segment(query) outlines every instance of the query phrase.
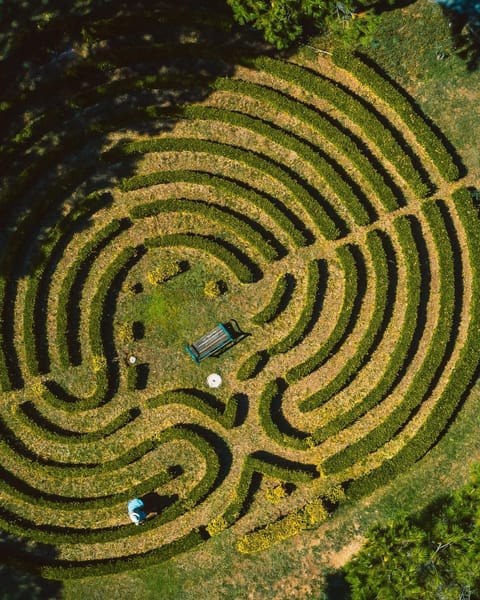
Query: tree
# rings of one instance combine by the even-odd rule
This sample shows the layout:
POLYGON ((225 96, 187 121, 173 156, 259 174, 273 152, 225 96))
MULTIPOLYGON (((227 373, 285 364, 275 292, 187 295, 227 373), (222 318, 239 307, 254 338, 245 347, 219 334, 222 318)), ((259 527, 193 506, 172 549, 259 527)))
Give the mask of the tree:
POLYGON ((416 517, 407 517, 383 526, 375 526, 368 532, 366 546, 353 560, 344 567, 344 574, 351 587, 353 600, 363 600, 378 598, 383 600, 414 599, 420 598, 427 600, 480 598, 480 523, 478 519, 480 508, 480 465, 473 472, 471 481, 466 487, 436 502, 416 517))
POLYGON ((266 40, 280 49, 288 47, 304 33, 305 29, 329 30, 334 31, 349 41, 355 39, 367 30, 371 24, 370 18, 373 17, 373 11, 368 6, 372 4, 371 0, 345 0, 341 2, 337 0, 226 0, 233 11, 235 19, 241 24, 251 24, 255 28, 261 30, 266 40))

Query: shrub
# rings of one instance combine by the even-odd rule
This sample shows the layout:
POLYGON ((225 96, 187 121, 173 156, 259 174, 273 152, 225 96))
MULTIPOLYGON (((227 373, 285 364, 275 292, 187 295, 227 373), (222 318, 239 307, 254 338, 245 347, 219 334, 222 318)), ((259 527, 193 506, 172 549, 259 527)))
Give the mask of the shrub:
POLYGON ((381 98, 397 112, 404 122, 415 135, 428 154, 439 171, 447 181, 456 181, 459 176, 459 170, 452 157, 442 142, 419 113, 418 109, 413 102, 398 90, 388 81, 356 56, 345 50, 337 49, 333 54, 333 61, 339 66, 354 73, 355 77, 363 84, 372 89, 377 96, 381 98))
POLYGON ((181 264, 170 256, 165 255, 160 264, 146 274, 147 281, 152 285, 157 285, 166 282, 182 272, 181 264))
POLYGON ((325 386, 310 396, 300 401, 299 408, 302 412, 308 412, 327 402, 331 397, 345 387, 371 352, 379 333, 383 327, 388 295, 388 289, 392 284, 389 275, 388 261, 383 241, 378 233, 374 230, 367 233, 366 239, 372 262, 373 269, 375 274, 375 301, 373 314, 366 331, 353 356, 347 360, 338 374, 325 386))
POLYGON ((389 358, 383 370, 383 375, 375 387, 360 401, 356 402, 355 406, 333 418, 324 426, 315 430, 312 436, 316 443, 320 443, 346 427, 384 399, 392 388, 405 367, 410 352, 414 350, 415 338, 418 333, 422 278, 420 264, 428 264, 428 257, 423 255, 417 245, 412 230, 414 220, 404 217, 399 217, 394 222, 402 252, 402 256, 407 275, 407 298, 402 327, 398 337, 398 341, 389 358))
POLYGON ((268 524, 264 527, 241 537, 237 544, 237 549, 243 554, 249 554, 258 552, 264 550, 281 541, 293 536, 306 529, 313 527, 326 520, 328 514, 319 498, 308 503, 301 509, 292 512, 288 515, 273 523, 268 524))
POLYGON ((256 280, 256 275, 255 271, 259 271, 258 267, 246 256, 238 251, 234 254, 228 245, 223 241, 196 234, 169 234, 159 237, 146 239, 144 244, 148 247, 158 247, 181 246, 189 247, 204 251, 206 252, 225 264, 242 283, 250 283, 256 280))
POLYGON ((274 236, 260 225, 252 221, 238 212, 225 207, 201 201, 182 198, 181 199, 159 200, 149 204, 139 206, 131 211, 133 215, 149 216, 165 212, 185 212, 197 214, 226 226, 241 237, 242 237, 268 261, 277 260, 280 256, 280 250, 274 236))
POLYGON ((81 362, 81 357, 77 356, 80 348, 78 327, 80 322, 72 317, 78 309, 79 297, 88 273, 92 266, 97 254, 126 229, 131 226, 131 221, 127 219, 113 219, 109 224, 97 232, 80 250, 75 260, 68 269, 62 282, 59 294, 56 318, 56 339, 60 364, 64 368, 81 362), (72 323, 76 323, 75 328, 72 323))
MULTIPOLYGON (((183 170, 167 170, 155 173, 155 183, 159 184, 175 182, 182 182, 193 183, 207 187, 211 187, 225 195, 229 195, 236 201, 240 198, 258 208, 274 221, 278 227, 290 237, 297 248, 307 245, 309 241, 304 232, 305 228, 304 224, 299 222, 297 217, 288 211, 281 203, 256 189, 252 185, 233 181, 220 175, 210 173, 197 170, 193 171, 183 170)), ((124 187, 130 189, 132 185, 142 187, 149 184, 151 174, 123 180, 124 187)), ((131 211, 132 218, 141 218, 150 215, 150 204, 135 206, 131 211)))
POLYGON ((289 294, 293 288, 295 283, 293 276, 287 273, 288 274, 283 274, 278 278, 275 289, 269 302, 263 309, 252 318, 253 322, 259 325, 262 325, 270 322, 276 318, 281 313, 286 300, 289 294))
POLYGON ((203 289, 205 296, 206 296, 210 298, 216 298, 220 296, 222 292, 220 283, 218 281, 210 280, 205 283, 204 290, 203 289))
POLYGON ((394 165, 398 172, 412 188, 415 193, 421 197, 427 196, 430 192, 429 186, 422 178, 407 155, 395 139, 390 130, 367 108, 348 91, 339 84, 333 82, 317 73, 312 73, 305 69, 287 62, 272 59, 268 57, 253 58, 243 61, 248 65, 262 70, 275 76, 296 84, 327 101, 334 107, 348 116, 353 122, 358 123, 367 137, 372 140, 386 158, 394 165))
POLYGON ((265 359, 265 352, 256 352, 245 360, 240 366, 238 370, 236 375, 236 379, 240 381, 244 381, 253 378, 257 374, 259 369, 262 365, 265 359))
POLYGON ((290 384, 294 383, 318 369, 328 358, 335 348, 339 346, 354 316, 354 312, 355 303, 361 302, 362 299, 359 293, 357 260, 355 259, 352 246, 348 245, 346 246, 340 246, 336 251, 337 256, 344 271, 344 295, 340 314, 336 322, 334 329, 321 348, 302 363, 293 367, 287 371, 285 379, 290 384))
POLYGON ((325 260, 313 260, 308 265, 308 273, 307 288, 305 294, 305 302, 300 316, 296 324, 289 334, 268 349, 269 356, 286 352, 302 341, 304 337, 308 332, 312 324, 316 308, 323 297, 323 290, 326 286, 326 281, 327 273, 325 260), (325 275, 323 280, 321 275, 325 275))
POLYGON ((215 397, 200 393, 195 394, 195 390, 186 390, 178 389, 167 391, 160 395, 148 399, 147 404, 148 408, 156 408, 170 404, 176 403, 181 404, 198 411, 228 429, 233 428, 237 415, 239 398, 235 395, 231 396, 225 405, 220 404, 215 397))
MULTIPOLYGON (((233 146, 196 138, 160 138, 117 145, 103 154, 104 160, 117 160, 123 157, 149 152, 172 151, 206 152, 211 155, 224 157, 244 164, 264 173, 283 184, 291 192, 292 198, 301 205, 326 239, 336 239, 342 234, 338 223, 332 218, 321 204, 308 192, 306 188, 294 179, 282 168, 274 162, 257 153, 233 146)), ((135 176, 120 182, 121 190, 127 191, 161 183, 164 177, 160 172, 147 175, 135 176)))
MULTIPOLYGON (((406 422, 410 416, 425 398, 438 378, 441 368, 447 358, 449 350, 449 340, 452 334, 452 321, 455 303, 455 290, 452 247, 445 242, 449 239, 444 220, 435 202, 427 202, 423 207, 438 253, 441 283, 440 290, 440 310, 435 330, 432 336, 428 350, 401 402, 379 425, 363 438, 330 458, 323 464, 327 473, 345 468, 378 448, 392 437, 406 422)), ((393 466, 405 452, 400 451, 394 461, 388 461, 377 470, 377 474, 391 472, 393 466)), ((358 490, 369 483, 354 482, 349 489, 349 494, 359 494, 358 490)), ((372 475, 365 480, 370 481, 376 477, 372 475)), ((410 463, 402 460, 404 465, 410 463)), ((416 445, 413 441, 409 445, 416 445)))
MULTIPOLYGON (((273 141, 283 148, 294 151, 302 160, 310 164, 327 186, 331 188, 355 224, 360 225, 366 225, 370 223, 369 210, 364 207, 359 200, 358 193, 354 192, 344 175, 340 173, 341 169, 337 164, 335 169, 322 155, 319 151, 315 151, 306 144, 300 141, 295 137, 278 128, 272 127, 260 119, 251 117, 242 113, 234 112, 217 108, 195 105, 189 105, 183 107, 178 114, 196 119, 215 120, 238 127, 242 127, 255 132, 273 141)), ((336 207, 330 205, 329 208, 332 213, 336 212, 336 207)))
MULTIPOLYGON (((351 161, 372 187, 378 199, 388 212, 398 207, 398 203, 392 190, 386 183, 382 174, 378 172, 365 156, 351 135, 345 134, 317 111, 312 109, 300 102, 291 99, 273 89, 247 81, 228 78, 219 78, 213 82, 212 87, 217 90, 237 93, 254 98, 268 105, 269 109, 276 113, 281 110, 306 124, 316 132, 320 134, 330 143, 334 144, 340 153, 341 153, 351 161)), ((295 134, 295 126, 286 124, 286 128, 291 129, 295 134)))

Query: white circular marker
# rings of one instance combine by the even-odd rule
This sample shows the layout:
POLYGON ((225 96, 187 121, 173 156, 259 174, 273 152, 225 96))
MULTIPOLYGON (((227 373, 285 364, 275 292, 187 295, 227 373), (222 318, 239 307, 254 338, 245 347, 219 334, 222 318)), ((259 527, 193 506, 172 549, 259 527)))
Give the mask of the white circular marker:
POLYGON ((220 386, 222 382, 222 378, 219 374, 213 373, 214 374, 210 374, 207 378, 207 382, 210 388, 216 388, 220 386))
POLYGON ((134 356, 130 356, 128 360, 131 365, 135 364, 137 360, 138 359, 134 356))

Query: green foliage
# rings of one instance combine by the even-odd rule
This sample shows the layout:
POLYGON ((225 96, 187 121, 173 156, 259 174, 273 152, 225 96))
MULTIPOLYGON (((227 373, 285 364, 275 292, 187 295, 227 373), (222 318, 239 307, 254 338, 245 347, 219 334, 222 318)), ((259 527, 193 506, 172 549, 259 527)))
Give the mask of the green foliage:
MULTIPOLYGON (((196 138, 159 138, 119 144, 102 154, 103 160, 108 161, 118 160, 125 157, 152 152, 168 151, 177 152, 183 151, 194 152, 202 152, 240 162, 270 177, 284 185, 289 191, 294 199, 302 206, 326 239, 336 239, 341 235, 338 226, 327 213, 321 204, 297 180, 290 176, 286 170, 273 161, 257 153, 233 146, 196 138)), ((165 182, 165 176, 162 172, 145 175, 139 175, 120 181, 122 191, 128 191, 165 182)))
POLYGON ((256 375, 259 367, 264 361, 264 353, 260 352, 256 352, 246 359, 240 366, 237 372, 236 377, 237 381, 244 381, 250 379, 256 375))
POLYGON ((359 300, 358 279, 357 266, 350 247, 348 245, 337 248, 336 253, 344 273, 344 293, 341 311, 334 328, 329 337, 322 346, 318 350, 302 363, 288 370, 285 377, 286 381, 290 384, 294 383, 318 369, 328 358, 333 350, 339 343, 343 336, 350 321, 355 300, 359 300))
POLYGON ((150 248, 176 246, 184 246, 201 250, 209 254, 226 265, 239 280, 241 283, 252 283, 257 277, 252 269, 256 266, 244 255, 239 258, 239 251, 235 254, 218 240, 209 238, 198 234, 183 234, 179 233, 166 235, 156 238, 150 238, 145 241, 145 245, 150 248))
MULTIPOLYGON (((228 78, 219 78, 211 85, 216 90, 232 92, 256 99, 266 104, 272 113, 277 113, 281 110, 299 120, 313 129, 315 133, 320 134, 330 143, 335 145, 339 152, 355 165, 356 169, 362 174, 372 187, 379 201, 388 212, 399 207, 394 192, 387 184, 383 176, 371 163, 366 157, 361 149, 351 136, 344 133, 316 110, 310 108, 305 104, 295 101, 287 96, 267 87, 247 81, 228 78)), ((290 130, 293 134, 297 133, 296 126, 287 124, 285 128, 290 130)), ((358 218, 362 219, 362 209, 358 209, 358 218)), ((350 203, 347 199, 346 203, 350 209, 350 203)))
POLYGON ((375 526, 367 534, 367 543, 361 551, 343 570, 352 590, 352 600, 371 598, 397 599, 401 597, 434 600, 441 598, 453 599, 473 597, 480 588, 480 528, 477 515, 480 502, 480 470, 477 466, 474 470, 470 482, 463 488, 429 506, 421 515, 407 517, 383 526, 375 526))
POLYGON ((209 298, 218 298, 222 294, 222 290, 221 283, 215 280, 209 280, 205 283, 203 291, 205 296, 209 298))
POLYGON ((336 109, 342 112, 360 126, 363 132, 380 150, 386 159, 390 161, 416 194, 421 197, 426 197, 430 192, 429 186, 395 138, 387 124, 383 124, 371 110, 341 86, 316 73, 312 73, 295 65, 266 57, 261 57, 246 61, 247 64, 291 82, 301 85, 307 90, 326 101, 336 109))
POLYGON ((243 237, 247 243, 257 250, 269 261, 277 260, 279 257, 279 253, 269 242, 267 238, 266 232, 258 231, 254 228, 251 222, 246 221, 244 217, 236 211, 209 203, 196 200, 191 200, 184 198, 179 199, 159 200, 155 202, 138 206, 131 210, 132 216, 136 218, 149 216, 164 213, 189 213, 199 215, 207 219, 226 226, 241 237, 243 237))
POLYGON ((274 291, 270 300, 264 308, 252 318, 252 321, 258 325, 263 325, 270 322, 276 318, 281 312, 289 290, 289 281, 294 281, 293 276, 286 274, 282 274, 278 279, 274 291))
MULTIPOLYGON (((155 173, 155 185, 166 183, 184 182, 197 184, 210 187, 237 200, 241 199, 260 209, 274 221, 276 225, 290 237, 296 247, 301 247, 307 245, 307 240, 304 233, 285 211, 283 207, 276 204, 266 195, 250 186, 240 185, 222 176, 197 170, 193 171, 185 170, 166 170, 155 173)), ((152 174, 138 176, 122 180, 122 188, 126 191, 133 189, 140 189, 150 184, 152 174)), ((131 214, 133 218, 139 218, 150 215, 148 208, 143 209, 141 205, 132 209, 131 214)), ((241 155, 246 158, 246 155, 241 155)))
POLYGON ((84 281, 82 273, 86 268, 90 268, 98 253, 114 238, 131 225, 131 221, 123 219, 113 219, 110 223, 97 232, 90 240, 81 247, 74 262, 70 266, 63 278, 59 294, 56 318, 57 342, 60 364, 64 369, 74 362, 70 348, 73 344, 68 341, 73 335, 77 341, 79 332, 70 330, 71 317, 70 312, 70 304, 77 304, 79 282, 84 281), (71 296, 75 290, 75 297, 71 296))
POLYGON ((321 267, 324 267, 323 261, 312 260, 308 265, 308 271, 307 288, 305 294, 305 300, 303 308, 299 318, 293 329, 283 338, 268 349, 267 351, 270 356, 286 352, 301 342, 311 324, 318 301, 322 294, 322 286, 325 286, 325 282, 321 280, 321 273, 327 271, 321 267))
MULTIPOLYGON (((323 180, 325 185, 331 188, 347 210, 354 223, 358 225, 366 225, 370 223, 370 217, 368 211, 363 205, 347 180, 324 158, 320 152, 314 150, 293 136, 276 127, 272 126, 258 118, 251 117, 245 114, 217 108, 194 105, 187 105, 178 113, 183 116, 187 116, 196 120, 204 119, 209 121, 214 120, 250 130, 277 143, 282 148, 294 151, 301 159, 310 165, 323 180)), ((334 208, 332 204, 330 211, 334 208)))
POLYGON ((182 390, 171 390, 150 399, 146 402, 149 408, 156 408, 176 403, 182 404, 200 412, 209 418, 217 422, 227 429, 231 429, 234 425, 237 414, 239 398, 234 394, 223 407, 222 411, 214 405, 213 398, 211 404, 207 403, 199 393, 198 397, 194 392, 189 392, 182 390))
POLYGON ((258 552, 266 549, 278 542, 289 538, 306 529, 313 527, 326 520, 328 514, 319 498, 308 503, 300 509, 292 512, 286 516, 273 523, 271 523, 262 528, 245 535, 237 542, 237 549, 243 554, 249 554, 258 552))
POLYGON ((321 389, 299 402, 299 407, 302 412, 308 412, 323 404, 347 385, 371 351, 384 320, 384 314, 386 309, 390 282, 389 278, 388 261, 383 239, 376 230, 372 230, 366 234, 366 242, 371 256, 375 285, 375 292, 374 311, 366 331, 360 342, 354 355, 346 361, 339 373, 334 377, 321 389))
POLYGON ((197 528, 176 540, 146 553, 139 553, 117 559, 108 560, 93 560, 78 562, 73 565, 68 561, 51 565, 43 563, 39 567, 41 575, 46 578, 63 580, 68 579, 77 579, 83 577, 101 576, 119 572, 130 569, 139 569, 165 561, 182 552, 192 549, 203 541, 203 536, 197 528))
POLYGON ((274 402, 278 406, 279 402, 274 401, 278 401, 282 393, 282 387, 285 383, 280 380, 272 380, 266 384, 260 396, 258 407, 259 420, 268 437, 275 441, 282 446, 290 447, 305 450, 309 447, 309 438, 299 436, 292 433, 288 434, 281 432, 275 421, 275 419, 280 411, 278 407, 274 409, 274 402))
POLYGON ((179 262, 169 255, 165 255, 161 257, 160 264, 156 266, 153 270, 149 271, 146 276, 148 282, 152 285, 157 285, 166 282, 182 272, 182 268, 179 262))
POLYGON ((459 177, 459 170, 452 157, 443 143, 428 125, 423 117, 419 114, 418 110, 410 100, 383 77, 361 60, 350 53, 338 50, 333 53, 333 60, 337 65, 353 72, 363 85, 368 87, 394 109, 400 116, 407 126, 416 136, 419 142, 428 154, 438 170, 447 181, 456 181, 459 177))
POLYGON ((332 419, 324 426, 316 429, 312 435, 315 442, 319 443, 334 435, 349 425, 356 419, 378 404, 388 393, 408 359, 408 351, 413 341, 419 315, 418 314, 422 281, 420 266, 425 259, 419 252, 412 231, 412 220, 402 217, 395 219, 395 225, 402 252, 402 256, 407 272, 407 299, 402 328, 395 346, 390 356, 382 377, 375 387, 360 401, 356 403, 354 407, 332 419))
POLYGON ((310 470, 304 465, 293 463, 289 466, 281 466, 253 455, 248 455, 244 461, 239 482, 232 501, 222 516, 229 525, 236 521, 246 508, 245 504, 248 500, 252 487, 254 475, 255 473, 267 476, 276 480, 297 484, 306 483, 315 478, 318 474, 310 470))

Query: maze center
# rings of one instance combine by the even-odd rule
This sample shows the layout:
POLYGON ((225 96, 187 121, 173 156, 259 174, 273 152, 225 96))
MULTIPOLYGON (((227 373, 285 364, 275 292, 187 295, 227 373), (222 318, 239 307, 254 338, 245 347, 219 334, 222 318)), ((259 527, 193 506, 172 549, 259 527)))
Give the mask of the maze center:
MULTIPOLYGON (((185 84, 179 71, 168 86, 160 75, 119 71, 117 79, 78 91, 64 108, 66 126, 56 147, 39 152, 45 143, 43 131, 54 118, 48 110, 35 122, 28 145, 31 164, 15 154, 18 179, 7 186, 2 208, 8 227, 1 262, 0 380, 2 388, 2 528, 55 548, 53 559, 41 545, 32 551, 46 576, 76 577, 106 573, 164 560, 232 527, 240 553, 256 552, 327 519, 342 501, 370 494, 423 457, 442 436, 457 412, 479 368, 475 348, 480 316, 477 304, 479 227, 470 193, 462 185, 457 159, 407 96, 358 57, 340 51, 331 58, 283 60, 263 57, 230 64, 230 76, 213 78, 197 102, 182 102, 185 84), (230 328, 234 342, 196 364, 185 348, 221 324, 230 328), (128 499, 148 497, 155 517, 136 528, 125 513, 128 499), (81 169, 69 170, 79 151, 83 146, 87 159, 81 169), (206 378, 214 373, 222 377, 219 387, 210 387, 206 378), (87 148, 101 148, 88 162, 87 148), (25 273, 18 277, 18 264, 26 265, 25 273), (132 87, 145 91, 139 100, 132 87)), ((111 60, 127 60, 111 48, 111 60)))

